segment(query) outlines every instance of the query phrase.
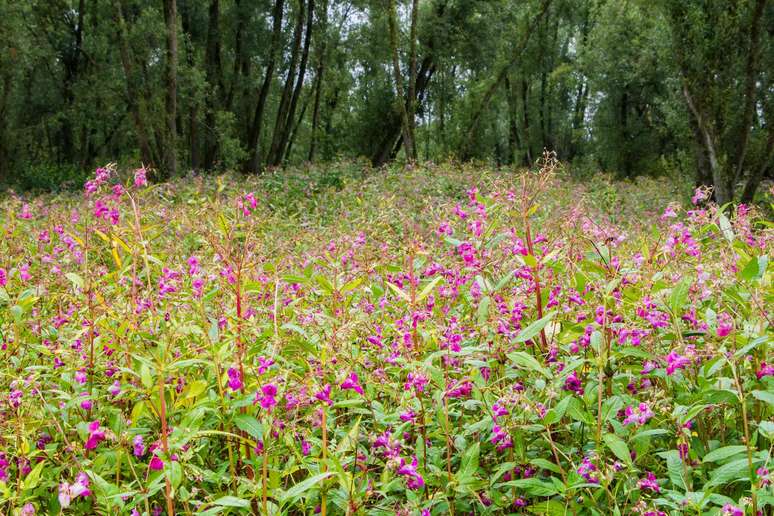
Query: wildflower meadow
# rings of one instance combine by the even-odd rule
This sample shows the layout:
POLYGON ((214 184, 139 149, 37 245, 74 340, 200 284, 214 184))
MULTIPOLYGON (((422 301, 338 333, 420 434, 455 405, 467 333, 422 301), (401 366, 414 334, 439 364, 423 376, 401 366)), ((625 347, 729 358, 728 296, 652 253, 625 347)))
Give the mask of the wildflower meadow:
POLYGON ((367 172, 348 162, 261 176, 209 176, 152 184, 146 172, 109 165, 96 170, 79 192, 36 196, 5 194, 0 200, 0 386, 0 509, 5 514, 502 515, 766 515, 773 510, 774 360, 771 350, 772 271, 768 264, 774 240, 771 191, 758 206, 712 204, 708 188, 688 193, 657 179, 619 182, 599 176, 583 183, 573 182, 549 153, 529 171, 498 171, 475 165, 421 165, 367 172))

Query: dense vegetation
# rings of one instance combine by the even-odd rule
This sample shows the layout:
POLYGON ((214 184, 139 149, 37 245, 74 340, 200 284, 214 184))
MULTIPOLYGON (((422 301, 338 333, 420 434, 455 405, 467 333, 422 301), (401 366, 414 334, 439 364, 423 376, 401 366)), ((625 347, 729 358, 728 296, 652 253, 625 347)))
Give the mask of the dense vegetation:
POLYGON ((391 514, 410 515, 475 514, 767 514, 773 509, 771 452, 774 441, 774 357, 771 353, 772 226, 746 205, 718 209, 704 189, 683 193, 664 180, 613 181, 600 175, 575 184, 547 154, 537 172, 505 173, 468 166, 385 168, 364 176, 361 166, 349 163, 249 177, 217 176, 149 185, 145 169, 120 174, 113 166, 98 169, 79 193, 0 199, 0 337, 2 341, 0 420, 0 511, 16 514, 391 514))
POLYGON ((579 171, 603 169, 625 177, 646 173, 665 173, 713 186, 717 201, 752 202, 761 177, 771 176, 774 159, 774 45, 774 4, 768 0, 215 0, 0 0, 0 181, 41 188, 78 187, 92 168, 104 162, 143 163, 161 179, 184 171, 241 170, 255 172, 289 163, 365 157, 377 166, 397 158, 435 160, 480 158, 498 164, 531 165, 547 147, 579 171))

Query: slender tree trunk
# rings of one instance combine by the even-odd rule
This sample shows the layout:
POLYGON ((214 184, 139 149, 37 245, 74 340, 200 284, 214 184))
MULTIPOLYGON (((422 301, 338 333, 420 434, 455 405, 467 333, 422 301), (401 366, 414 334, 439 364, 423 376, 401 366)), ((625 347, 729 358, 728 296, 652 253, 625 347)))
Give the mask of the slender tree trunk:
MULTIPOLYGON (((216 112, 218 108, 218 102, 221 97, 223 84, 222 79, 221 47, 220 32, 220 0, 210 0, 208 16, 208 28, 205 55, 205 69, 207 88, 205 99, 205 110, 204 153, 203 168, 208 171, 213 168, 218 152, 218 143, 216 123, 216 112)), ((236 82, 236 76, 233 81, 236 82)))
POLYGON ((750 41, 746 64, 745 75, 744 110, 742 117, 742 125, 739 130, 739 141, 737 147, 739 153, 733 175, 734 186, 741 177, 748 148, 749 138, 753 121, 755 102, 756 83, 758 72, 758 66, 760 50, 760 31, 764 8, 767 0, 757 0, 755 6, 752 17, 750 33, 750 41))
POLYGON ((690 111, 694 117, 697 129, 697 134, 701 138, 700 144, 704 146, 712 178, 714 189, 714 195, 717 202, 722 205, 733 200, 733 185, 729 183, 724 176, 722 168, 717 156, 715 144, 715 139, 712 134, 703 115, 697 106, 688 88, 687 84, 683 83, 683 93, 690 111))
POLYGON ((314 104, 312 116, 312 123, 308 161, 313 163, 315 154, 317 142, 320 112, 320 104, 323 87, 323 82, 326 60, 326 51, 328 36, 327 32, 328 16, 328 0, 323 0, 321 18, 319 32, 321 35, 320 39, 318 61, 315 75, 314 94, 314 104))
POLYGON ((774 111, 768 103, 765 109, 767 124, 767 139, 766 150, 760 164, 755 170, 750 173, 745 184, 740 200, 744 203, 750 203, 754 200, 755 193, 762 180, 767 174, 771 172, 774 165, 774 111))
MULTIPOLYGON (((278 126, 275 130, 275 136, 270 157, 269 166, 279 166, 282 162, 289 137, 293 127, 293 122, 295 118, 295 113, 305 77, 310 45, 312 36, 314 7, 314 0, 309 0, 307 12, 307 22, 301 59, 295 85, 292 92, 286 113, 278 113, 278 126)), ((299 26, 303 26, 303 8, 299 17, 299 26)), ((287 85, 292 84, 292 77, 289 73, 287 85)), ((300 6, 303 7, 305 0, 300 0, 300 6)))
POLYGON ((508 151, 507 162, 512 165, 515 161, 517 152, 521 146, 518 128, 518 124, 517 101, 513 87, 508 76, 506 76, 505 81, 506 96, 508 108, 508 120, 509 124, 508 141, 508 151))
POLYGON ((398 50, 397 29, 397 17, 395 0, 389 0, 389 12, 388 16, 389 28, 389 35, 391 48, 393 71, 398 103, 403 127, 403 139, 406 156, 408 162, 414 162, 416 159, 414 152, 415 147, 411 130, 411 123, 409 119, 409 109, 406 105, 407 101, 410 103, 404 92, 403 83, 398 50))
POLYGON ((280 148, 282 137, 284 133, 290 104, 292 96, 294 82, 296 75, 296 70, 301 52, 302 38, 305 19, 305 0, 298 0, 298 7, 297 20, 295 26, 290 61, 277 113, 269 152, 266 162, 268 166, 275 166, 278 161, 277 156, 280 156, 280 148))
POLYGON ((529 96, 529 84, 526 79, 522 79, 521 84, 522 109, 523 123, 523 131, 525 151, 524 158, 524 165, 528 167, 532 166, 533 161, 533 157, 531 148, 530 129, 529 106, 528 102, 529 96))
POLYGON ((267 64, 263 82, 259 92, 257 104, 248 137, 248 147, 249 157, 243 166, 243 171, 248 172, 258 172, 260 168, 260 155, 259 150, 260 134, 262 129, 263 117, 266 101, 274 74, 274 70, 276 65, 276 56, 281 38, 282 20, 284 4, 284 0, 275 0, 273 12, 273 20, 272 39, 270 47, 270 54, 267 64))
POLYGON ((412 155, 416 158, 418 157, 416 139, 415 123, 416 119, 416 89, 417 67, 417 35, 418 13, 418 0, 412 0, 411 20, 410 25, 409 70, 408 99, 407 97, 409 130, 411 134, 412 155))
POLYGON ((156 163, 152 152, 147 128, 138 100, 142 94, 138 85, 138 78, 133 68, 132 58, 129 50, 128 35, 121 0, 113 0, 114 14, 116 20, 120 55, 125 78, 126 96, 140 150, 140 156, 144 166, 155 167, 156 163))
POLYGON ((176 121, 177 115, 177 64, 178 58, 177 35, 177 15, 176 0, 164 0, 164 15, 166 26, 166 93, 165 100, 166 136, 164 143, 166 147, 164 150, 166 171, 167 176, 175 175, 177 171, 177 125, 176 121))
MULTIPOLYGON (((188 109, 188 148, 190 164, 191 169, 199 171, 201 164, 199 138, 199 103, 196 98, 190 98, 188 109)), ((181 20, 183 32, 185 34, 184 43, 186 63, 189 68, 194 69, 196 65, 195 61, 194 36, 192 29, 191 6, 190 2, 181 2, 181 20)))
POLYGON ((461 154, 464 160, 468 157, 469 149, 473 142, 476 130, 483 115, 490 103, 498 87, 502 83, 512 67, 517 63, 525 49, 529 40, 530 36, 534 31, 536 26, 546 14, 550 5, 552 0, 543 0, 540 11, 530 22, 521 39, 514 50, 511 60, 499 71, 495 79, 486 91, 481 102, 475 112, 468 127, 462 146, 461 154))
POLYGON ((292 148, 306 112, 311 100, 311 93, 306 96, 305 100, 302 105, 300 113, 290 132, 282 163, 287 163, 291 157, 292 148))

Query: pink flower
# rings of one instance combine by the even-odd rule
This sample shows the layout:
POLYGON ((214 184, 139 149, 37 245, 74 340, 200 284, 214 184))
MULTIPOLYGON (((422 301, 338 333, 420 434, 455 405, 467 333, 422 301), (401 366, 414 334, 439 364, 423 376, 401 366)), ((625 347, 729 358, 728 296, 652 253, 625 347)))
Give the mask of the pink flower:
POLYGON ((134 175, 134 186, 138 188, 144 187, 148 185, 147 178, 147 173, 146 168, 142 167, 135 170, 134 175))
POLYGON ((154 454, 151 459, 149 463, 149 468, 154 471, 159 471, 163 469, 164 467, 164 462, 157 456, 159 455, 154 454))
POLYGON ((86 450, 91 450, 96 448, 100 442, 105 439, 105 432, 100 429, 100 423, 97 419, 88 425, 89 436, 84 446, 86 450))
POLYGON ((315 399, 323 402, 329 405, 329 406, 333 404, 332 400, 330 398, 331 391, 331 387, 328 383, 323 388, 314 395, 315 399))
POLYGON ((242 387, 241 375, 240 371, 234 368, 228 368, 227 374, 229 378, 228 383, 229 388, 233 391, 239 391, 242 387))
POLYGON ((623 422, 624 425, 635 424, 643 425, 654 416, 654 414, 646 403, 640 403, 636 409, 629 405, 625 410, 626 417, 623 422))
POLYGON ((759 380, 766 376, 774 376, 774 365, 766 364, 768 362, 762 361, 759 369, 756 373, 756 375, 759 380))
POLYGON ((91 495, 91 491, 89 489, 90 482, 88 476, 82 472, 77 475, 76 480, 72 485, 66 482, 61 483, 59 486, 58 500, 62 508, 66 508, 70 506, 72 499, 81 496, 85 498, 91 495))
POLYGON ((145 453, 145 447, 143 443, 143 435, 136 435, 133 440, 133 453, 137 458, 142 457, 145 453))
POLYGON ((361 395, 364 395, 364 391, 360 385, 358 375, 353 371, 344 381, 341 385, 341 388, 345 390, 349 389, 353 390, 361 395))
POLYGON ((400 466, 397 470, 397 474, 409 477, 407 483, 407 488, 414 490, 422 488, 424 485, 424 481, 421 475, 416 470, 418 462, 416 456, 413 456, 411 464, 406 464, 405 460, 401 458, 400 466))
POLYGON ((729 335, 732 331, 734 322, 732 317, 724 312, 718 315, 717 328, 716 332, 718 337, 723 338, 729 335))
POLYGON ((672 375, 678 369, 683 369, 691 363, 690 359, 677 353, 676 351, 672 351, 666 358, 667 366, 666 371, 668 375, 672 375))
POLYGON ((5 287, 7 284, 7 272, 4 268, 0 268, 0 287, 5 287))
POLYGON ((277 391, 277 387, 272 383, 264 385, 261 389, 261 396, 256 392, 254 403, 260 402, 261 407, 265 410, 270 411, 277 403, 276 399, 277 391))
POLYGON ((639 480, 638 485, 639 489, 648 489, 656 493, 660 493, 660 487, 658 483, 655 475, 651 472, 647 472, 646 478, 639 480))
POLYGON ((721 514, 725 516, 744 516, 744 511, 741 509, 727 502, 722 508, 721 514))
POLYGON ((584 390, 581 382, 577 375, 577 372, 573 371, 566 379, 563 388, 565 390, 577 393, 577 394, 583 396, 584 390))

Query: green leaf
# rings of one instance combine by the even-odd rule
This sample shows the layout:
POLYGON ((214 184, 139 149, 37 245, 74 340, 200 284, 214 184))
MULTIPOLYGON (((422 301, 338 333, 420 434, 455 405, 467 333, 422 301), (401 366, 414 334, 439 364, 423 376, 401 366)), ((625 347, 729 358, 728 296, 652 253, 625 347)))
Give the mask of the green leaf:
POLYGON ((460 483, 464 483, 466 479, 472 478, 475 474, 478 468, 479 462, 480 444, 476 441, 472 446, 468 447, 462 457, 461 462, 460 469, 457 476, 460 483))
POLYGON ((692 282, 692 280, 688 277, 685 278, 673 288, 669 298, 669 307, 674 315, 678 315, 687 301, 689 292, 692 282))
POLYGON ((768 256, 764 255, 759 257, 752 257, 740 273, 740 275, 744 280, 749 281, 760 280, 765 273, 768 261, 768 256))
POLYGON ((388 287, 394 292, 402 299, 406 302, 410 302, 410 298, 408 294, 397 286, 389 282, 387 282, 388 287))
MULTIPOLYGON (((727 463, 714 470, 710 476, 710 480, 706 485, 707 488, 724 485, 730 482, 744 479, 747 480, 750 472, 747 458, 741 458, 727 463)), ((753 463, 754 469, 760 460, 754 458, 753 463)))
POLYGON ((75 273, 70 272, 65 274, 66 278, 76 287, 80 290, 83 290, 84 285, 84 281, 82 277, 75 273))
POLYGON ((233 496, 224 496, 211 503, 216 506, 227 507, 246 508, 250 507, 250 501, 242 498, 238 498, 233 496))
POLYGON ((684 475, 684 464, 677 450, 670 450, 659 454, 666 459, 669 479, 672 484, 673 488, 685 491, 687 490, 684 475))
POLYGON ((45 461, 42 461, 35 466, 35 467, 24 479, 22 487, 25 490, 29 490, 33 489, 38 486, 40 479, 42 470, 45 465, 45 461))
POLYGON ((731 224, 729 220, 722 211, 718 211, 718 225, 723 235, 729 243, 732 243, 734 239, 734 232, 731 224))
POLYGON ((773 406, 774 406, 774 393, 767 391, 756 390, 752 391, 752 395, 757 399, 765 402, 773 406))
POLYGON ((430 294, 437 285, 444 277, 439 275, 435 278, 423 288, 417 297, 415 302, 420 302, 430 295, 430 294))
POLYGON ((507 482, 503 484, 503 486, 514 487, 524 490, 528 495, 535 496, 553 496, 560 493, 552 483, 544 482, 536 478, 527 478, 507 482))
POLYGON ((263 428, 262 426, 255 417, 244 414, 237 416, 234 420, 234 422, 238 428, 247 433, 258 440, 262 440, 263 436, 263 428))
POLYGON ((551 378, 550 372, 545 368, 532 356, 525 352, 519 351, 507 354, 507 357, 518 366, 524 369, 531 371, 538 372, 546 378, 551 378))
POLYGON ((770 440, 774 440, 774 422, 770 421, 761 421, 758 426, 758 431, 765 437, 770 440))
POLYGON ((730 446, 726 446, 712 451, 706 454, 703 459, 704 463, 721 461, 728 458, 741 453, 745 452, 747 448, 742 445, 734 445, 730 446))
POLYGON ((306 479, 296 484, 288 490, 281 493, 278 498, 281 506, 288 502, 293 501, 312 488, 321 481, 333 475, 333 472, 325 472, 306 479))
POLYGON ((626 443, 622 439, 615 435, 610 433, 606 433, 603 438, 607 446, 617 458, 630 465, 632 460, 631 458, 630 451, 626 443))
POLYGON ((540 333, 540 332, 554 316, 556 312, 552 312, 535 321, 519 332, 514 342, 525 342, 531 339, 540 333))
POLYGON ((488 296, 484 296, 481 300, 478 307, 477 312, 477 319, 479 324, 484 325, 488 319, 489 313, 489 307, 492 299, 488 296))

